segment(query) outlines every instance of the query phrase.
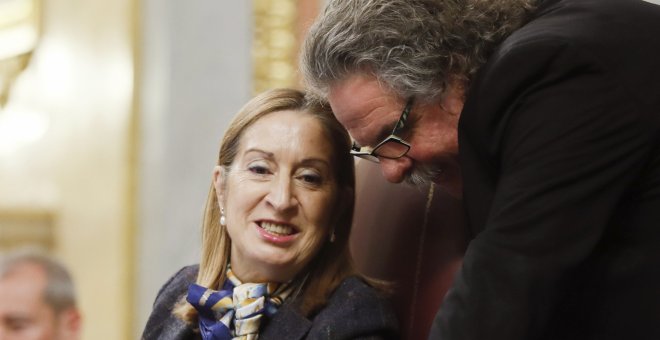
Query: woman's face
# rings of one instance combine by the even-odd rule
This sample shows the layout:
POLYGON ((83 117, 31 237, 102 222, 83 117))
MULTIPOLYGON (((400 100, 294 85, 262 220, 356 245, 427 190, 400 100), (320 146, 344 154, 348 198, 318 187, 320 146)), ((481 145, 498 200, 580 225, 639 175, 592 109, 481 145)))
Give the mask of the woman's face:
POLYGON ((332 232, 331 219, 337 212, 334 208, 337 203, 338 189, 331 162, 332 147, 316 118, 293 111, 280 111, 267 114, 245 130, 241 139, 238 152, 229 172, 223 174, 222 168, 216 167, 214 174, 214 183, 220 204, 224 208, 227 230, 231 239, 231 266, 235 274, 244 282, 289 281, 313 258, 332 232))

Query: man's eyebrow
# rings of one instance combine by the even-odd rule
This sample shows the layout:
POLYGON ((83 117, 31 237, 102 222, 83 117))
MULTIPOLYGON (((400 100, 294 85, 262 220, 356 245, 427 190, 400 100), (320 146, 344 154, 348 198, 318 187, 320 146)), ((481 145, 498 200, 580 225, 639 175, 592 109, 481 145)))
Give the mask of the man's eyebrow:
POLYGON ((379 142, 389 136, 393 131, 396 127, 396 125, 398 121, 398 118, 391 126, 389 125, 385 125, 381 130, 381 131, 378 136, 378 142, 379 142))
POLYGON ((397 124, 398 118, 393 122, 380 126, 378 132, 376 136, 370 140, 366 141, 366 144, 361 144, 351 136, 352 141, 358 146, 362 147, 367 146, 374 147, 384 139, 389 136, 397 124))
POLYGON ((385 127, 384 126, 376 136, 373 141, 369 141, 368 143, 363 145, 364 144, 359 143, 356 139, 351 136, 351 142, 356 146, 361 148, 362 147, 374 147, 389 135, 392 130, 385 127))
POLYGON ((372 141, 374 148, 378 142, 379 143, 385 139, 386 137, 390 136, 396 127, 397 123, 400 119, 398 117, 393 123, 385 125, 382 126, 379 133, 378 133, 375 141, 372 141))
POLYGON ((33 319, 28 315, 10 315, 6 317, 7 322, 14 323, 22 323, 29 322, 33 319))

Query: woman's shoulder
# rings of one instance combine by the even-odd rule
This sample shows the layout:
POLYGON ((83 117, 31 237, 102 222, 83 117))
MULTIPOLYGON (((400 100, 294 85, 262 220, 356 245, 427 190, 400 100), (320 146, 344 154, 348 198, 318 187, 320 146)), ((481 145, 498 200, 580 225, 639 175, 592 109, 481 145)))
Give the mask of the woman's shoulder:
POLYGON ((199 265, 190 265, 182 268, 169 278, 166 282, 161 288, 158 294, 159 295, 167 291, 175 289, 187 288, 188 285, 195 282, 199 268, 199 265))
POLYGON ((175 317, 172 313, 173 308, 182 298, 186 294, 188 286, 196 280, 198 269, 198 265, 191 265, 181 269, 167 280, 165 284, 161 287, 158 293, 153 306, 153 310, 148 320, 143 333, 143 339, 186 339, 193 334, 188 326, 181 320, 175 317))
POLYGON ((184 267, 170 277, 160 289, 157 295, 154 303, 154 307, 160 304, 170 304, 178 300, 181 296, 187 292, 187 289, 190 284, 195 282, 198 270, 198 264, 184 267))
POLYGON ((356 298, 356 301, 369 300, 367 301, 377 300, 386 300, 386 296, 377 289, 372 286, 360 276, 348 276, 341 282, 333 293, 330 299, 330 303, 334 300, 349 297, 356 298))
POLYGON ((377 337, 386 338, 396 338, 398 333, 398 322, 390 301, 385 295, 365 282, 361 277, 351 276, 343 280, 329 299, 327 305, 314 318, 311 333, 320 332, 319 334, 335 334, 335 338, 352 338, 353 336, 370 334, 377 337))

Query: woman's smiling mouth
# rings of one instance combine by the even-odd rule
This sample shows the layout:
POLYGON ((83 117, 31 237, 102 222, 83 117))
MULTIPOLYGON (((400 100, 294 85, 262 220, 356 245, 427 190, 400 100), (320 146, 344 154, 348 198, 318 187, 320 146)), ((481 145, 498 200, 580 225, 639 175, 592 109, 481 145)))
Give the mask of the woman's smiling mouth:
POLYGON ((295 229, 289 225, 276 223, 272 222, 263 221, 258 223, 259 227, 271 234, 279 236, 287 236, 296 233, 295 229))

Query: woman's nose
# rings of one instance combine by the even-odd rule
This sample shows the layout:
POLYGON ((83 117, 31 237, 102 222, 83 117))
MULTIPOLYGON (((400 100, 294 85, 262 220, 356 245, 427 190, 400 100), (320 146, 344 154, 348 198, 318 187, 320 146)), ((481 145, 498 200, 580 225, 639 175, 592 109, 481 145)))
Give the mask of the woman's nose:
POLYGON ((270 191, 266 198, 267 202, 274 208, 277 210, 282 211, 292 207, 296 205, 296 200, 291 188, 291 180, 288 178, 276 178, 271 184, 270 191))
POLYGON ((399 183, 404 180, 406 175, 412 168, 413 163, 411 159, 405 156, 397 159, 390 159, 382 158, 378 161, 381 168, 382 173, 385 179, 393 183, 399 183))

